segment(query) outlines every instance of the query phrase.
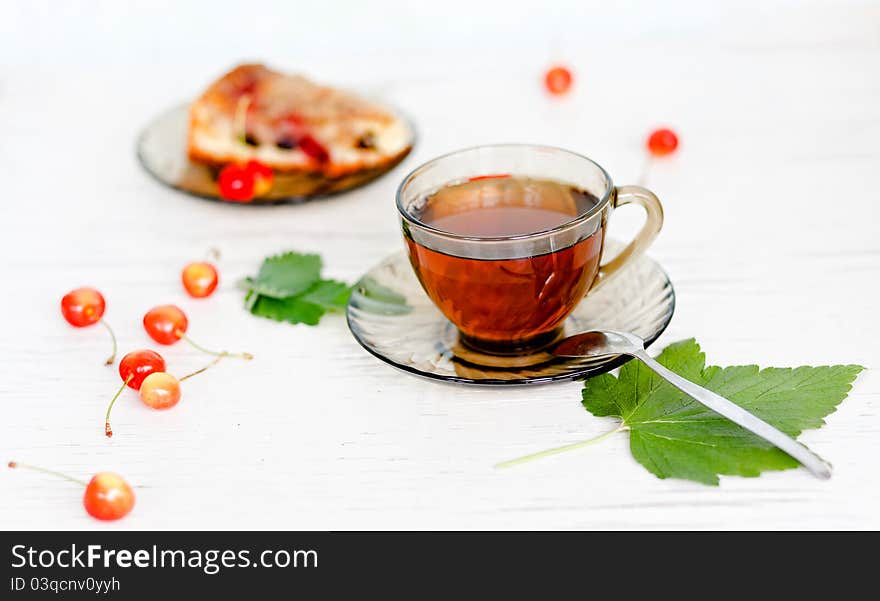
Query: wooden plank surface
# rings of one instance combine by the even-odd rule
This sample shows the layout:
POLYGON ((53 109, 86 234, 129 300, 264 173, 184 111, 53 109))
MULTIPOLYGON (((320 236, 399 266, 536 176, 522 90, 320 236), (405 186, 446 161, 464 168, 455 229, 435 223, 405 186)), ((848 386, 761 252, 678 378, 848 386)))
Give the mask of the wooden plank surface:
MULTIPOLYGON (((385 7, 395 24, 370 20, 356 4, 334 17, 327 6, 295 17, 279 5, 271 22, 230 38, 244 13, 219 5, 213 31, 200 26, 198 7, 185 7, 164 36, 160 8, 105 8, 91 16, 70 8, 49 16, 27 3, 16 3, 0 44, 0 178, 4 205, 0 227, 3 333, 0 337, 0 457, 40 464, 85 477, 100 469, 119 470, 136 488, 138 507, 122 523, 99 525, 84 513, 75 487, 34 474, 0 471, 0 528, 368 529, 378 528, 879 528, 880 377, 870 368, 826 426, 801 438, 836 467, 832 481, 819 482, 800 469, 751 479, 723 478, 719 488, 655 479, 631 459, 623 434, 588 449, 505 471, 491 469, 496 461, 597 435, 614 427, 580 408, 578 383, 501 391, 442 385, 397 372, 359 348, 340 317, 330 316, 318 328, 294 327, 254 318, 243 311, 235 280, 256 271, 262 256, 287 249, 322 252, 329 276, 351 280, 402 245, 392 202, 396 186, 407 170, 440 153, 474 144, 503 141, 548 142, 585 153, 604 165, 619 184, 635 182, 643 165, 642 138, 655 125, 671 123, 682 135, 681 153, 651 169, 647 182, 665 204, 667 225, 650 253, 667 269, 677 289, 677 313, 658 345, 695 335, 714 364, 880 364, 878 347, 880 120, 880 15, 877 3, 771 3, 612 7, 566 3, 532 19, 524 9, 475 6, 473 25, 433 26, 430 19, 451 18, 464 6, 450 5, 428 18, 402 3, 385 7), (138 131, 156 112, 190 97, 234 60, 252 56, 385 97, 413 116, 420 144, 402 166, 366 188, 333 199, 300 206, 244 208, 200 201, 158 186, 138 167, 133 150, 138 131), (254 352, 251 364, 231 361, 184 385, 184 400, 172 412, 153 412, 129 393, 116 408, 113 440, 102 437, 104 406, 119 382, 114 368, 101 367, 108 341, 100 328, 73 330, 59 316, 58 301, 66 290, 87 283, 103 290, 122 349, 154 346, 140 327, 141 314, 155 304, 177 302, 190 314, 191 335, 206 344, 254 352), (221 289, 207 301, 188 299, 179 285, 179 269, 211 247, 221 248, 221 289), (577 92, 560 102, 546 98, 538 83, 541 69, 554 57, 574 65, 577 92), (200 47, 187 32, 205 36, 200 47)), ((162 350, 176 373, 204 364, 199 353, 179 345, 162 350)), ((617 213, 612 232, 623 238, 640 223, 637 209, 617 213)))

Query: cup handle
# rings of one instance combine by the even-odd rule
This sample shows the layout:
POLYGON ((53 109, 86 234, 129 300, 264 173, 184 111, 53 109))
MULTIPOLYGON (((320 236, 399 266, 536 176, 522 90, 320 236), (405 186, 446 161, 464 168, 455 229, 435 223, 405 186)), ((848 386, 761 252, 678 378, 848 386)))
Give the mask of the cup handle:
POLYGON ((623 268, 629 261, 642 255, 656 237, 662 227, 663 219, 663 209, 657 196, 647 189, 640 186, 629 185, 615 188, 614 208, 633 203, 641 205, 646 210, 646 219, 644 225, 632 241, 616 256, 605 264, 601 265, 590 291, 597 289, 623 268))

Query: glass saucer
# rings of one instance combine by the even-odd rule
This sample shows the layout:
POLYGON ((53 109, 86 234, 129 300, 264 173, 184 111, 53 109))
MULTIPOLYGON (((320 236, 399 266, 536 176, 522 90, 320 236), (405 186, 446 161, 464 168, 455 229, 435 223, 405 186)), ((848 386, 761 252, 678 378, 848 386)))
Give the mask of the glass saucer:
MULTIPOLYGON (((405 253, 401 252, 387 258, 364 275, 354 287, 347 309, 347 319, 350 330, 361 345, 378 358, 407 372, 438 380, 481 385, 521 385, 580 379, 609 371, 627 362, 627 356, 597 360, 553 357, 543 351, 509 358, 479 353, 460 345, 457 329, 437 309, 421 288, 405 253)), ((674 290, 668 276, 656 262, 645 256, 635 260, 616 276, 583 300, 564 324, 564 336, 596 328, 629 331, 643 338, 648 346, 660 336, 672 318, 675 302, 674 290)), ((624 245, 609 239, 606 243, 606 254, 613 257, 624 245)))
POLYGON ((137 157, 144 169, 161 183, 194 196, 224 202, 247 206, 299 203, 340 193, 360 187, 387 173, 404 159, 412 149, 415 137, 410 120, 404 120, 408 124, 411 138, 408 148, 391 162, 380 167, 361 170, 352 174, 333 178, 314 174, 289 174, 275 173, 272 189, 266 195, 245 203, 229 201, 220 197, 216 181, 218 169, 188 160, 187 151, 187 135, 189 124, 189 106, 185 104, 167 110, 150 122, 140 135, 137 142, 137 157))

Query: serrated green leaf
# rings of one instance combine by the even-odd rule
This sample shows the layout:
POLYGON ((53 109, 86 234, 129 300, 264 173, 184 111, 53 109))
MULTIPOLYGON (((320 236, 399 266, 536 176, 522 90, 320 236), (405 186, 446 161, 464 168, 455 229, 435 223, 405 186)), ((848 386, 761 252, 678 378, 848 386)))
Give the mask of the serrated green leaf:
POLYGON ((266 258, 263 262, 256 278, 249 278, 244 281, 244 285, 260 295, 280 299, 295 296, 303 293, 319 280, 322 263, 320 256, 316 254, 302 254, 294 252, 288 252, 266 258))
MULTIPOLYGON (((767 442, 708 409, 659 378, 635 359, 624 366, 617 378, 608 374, 585 381, 582 405, 596 416, 616 416, 630 432, 630 448, 634 458, 659 478, 683 478, 717 486, 719 475, 758 476, 762 471, 787 469, 798 466, 797 461, 767 442)), ((705 357, 693 339, 669 345, 657 358, 660 363, 692 381, 718 393, 745 408, 791 436, 798 436, 804 429, 821 427, 824 417, 831 413, 846 396, 862 367, 854 365, 788 368, 768 368, 760 371, 757 366, 705 367, 705 357)))
MULTIPOLYGON (((582 394, 584 406, 593 414, 599 416, 617 416, 623 418, 628 416, 635 410, 638 400, 652 393, 657 394, 664 398, 669 397, 669 391, 674 392, 678 396, 682 395, 640 361, 633 360, 625 364, 621 369, 619 378, 606 374, 586 380, 582 394)), ((705 356, 693 338, 671 344, 662 351, 657 360, 667 367, 689 379, 699 378, 704 366, 705 356)))
POLYGON ((831 366, 784 368, 767 368, 758 371, 758 366, 730 367, 707 373, 705 386, 749 410, 791 436, 798 436, 803 430, 818 428, 825 424, 823 418, 834 411, 839 403, 845 398, 857 376, 864 368, 857 365, 835 365, 831 366))
POLYGON ((246 277, 239 282, 239 286, 245 290, 245 308, 254 315, 297 324, 317 325, 322 316, 329 311, 340 312, 346 307, 351 290, 344 282, 320 279, 322 263, 320 255, 287 252, 264 259, 257 277, 246 277))
POLYGON ((285 299, 277 299, 265 296, 259 296, 251 308, 251 313, 257 316, 297 324, 317 325, 326 311, 321 306, 304 300, 298 297, 293 297, 285 299))
POLYGON ((629 405, 632 396, 630 391, 624 391, 620 379, 609 373, 604 373, 586 380, 582 392, 582 404, 596 417, 619 416, 629 413, 632 409, 629 405))

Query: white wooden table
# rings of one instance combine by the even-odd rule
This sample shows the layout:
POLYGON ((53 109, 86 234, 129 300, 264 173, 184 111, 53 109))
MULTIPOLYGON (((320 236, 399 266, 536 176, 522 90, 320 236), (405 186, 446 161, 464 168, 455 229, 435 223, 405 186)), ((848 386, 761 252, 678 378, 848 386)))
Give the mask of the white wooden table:
MULTIPOLYGON (((38 474, 0 470, 0 529, 743 528, 878 528, 880 495, 880 375, 869 369, 825 427, 801 439, 835 464, 832 481, 816 481, 803 470, 767 474, 757 479, 723 478, 720 488, 654 478, 631 459, 625 434, 584 450, 504 471, 492 470, 494 462, 603 433, 614 425, 581 409, 578 383, 501 390, 440 385, 398 372, 361 350, 338 315, 313 328, 264 321, 245 313, 235 279, 255 272, 263 256, 286 249, 322 252, 329 276, 351 280, 402 245, 393 206, 394 189, 407 170, 442 152, 479 143, 514 141, 548 143, 584 152, 604 165, 620 184, 634 182, 642 166, 642 139, 652 127, 669 123, 681 133, 681 153, 651 170, 647 183, 665 202, 667 225, 650 253, 668 269, 677 290, 677 313, 658 345, 695 335, 715 365, 880 364, 878 189, 880 170, 880 14, 877 3, 799 5, 790 3, 680 4, 621 9, 572 2, 537 14, 510 4, 433 6, 430 16, 396 2, 371 20, 365 4, 311 13, 248 2, 247 12, 222 4, 125 8, 44 7, 13 2, 0 28, 1 295, 0 458, 27 461, 86 477, 104 468, 121 472, 136 488, 137 508, 122 522, 101 525, 84 514, 77 488, 38 474), (163 188, 143 172, 134 159, 134 141, 142 125, 163 108, 190 97, 227 66, 249 56, 382 95, 408 112, 419 128, 419 144, 407 162, 373 185, 343 196, 302 206, 250 209, 205 202, 163 188), (190 314, 192 336, 205 344, 251 351, 258 357, 250 364, 231 360, 185 385, 182 404, 169 412, 153 412, 128 393, 116 407, 113 440, 103 437, 103 411, 119 380, 115 369, 101 366, 109 342, 101 328, 74 330, 62 320, 57 306, 62 293, 81 284, 102 289, 123 350, 154 346, 139 325, 143 312, 155 304, 177 303, 190 314), (214 245, 222 250, 220 290, 209 300, 190 300, 179 285, 179 269, 214 245), (542 68, 555 57, 571 63, 578 81, 574 95, 561 102, 546 98, 538 82, 542 68)), ((181 374, 206 362, 195 350, 179 345, 161 349, 174 371, 181 374)), ((639 223, 638 211, 621 210, 612 229, 622 238, 639 223)))

